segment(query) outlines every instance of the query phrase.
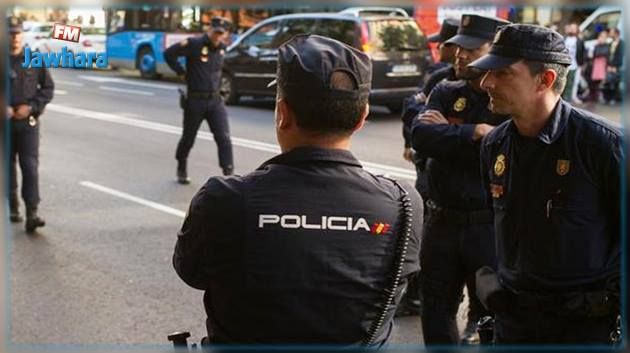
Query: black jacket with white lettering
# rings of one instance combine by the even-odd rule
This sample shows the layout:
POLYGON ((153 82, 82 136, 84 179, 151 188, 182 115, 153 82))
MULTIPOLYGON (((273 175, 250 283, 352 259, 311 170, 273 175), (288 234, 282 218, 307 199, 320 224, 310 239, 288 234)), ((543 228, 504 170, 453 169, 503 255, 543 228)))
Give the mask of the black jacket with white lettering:
MULTIPOLYGON (((401 221, 401 199, 404 192, 392 180, 366 172, 349 151, 302 147, 272 158, 254 172, 242 177, 212 177, 192 199, 188 214, 179 233, 173 260, 177 273, 188 285, 205 291, 204 302, 208 316, 207 328, 211 341, 221 343, 318 344, 354 344, 365 338, 369 327, 377 315, 384 291, 392 272, 401 221)), ((398 303, 407 277, 419 269, 419 250, 423 210, 420 197, 412 187, 405 185, 413 206, 412 231, 403 268, 403 280, 397 291, 398 303)), ((395 307, 391 307, 376 342, 383 342, 390 334, 395 307)))

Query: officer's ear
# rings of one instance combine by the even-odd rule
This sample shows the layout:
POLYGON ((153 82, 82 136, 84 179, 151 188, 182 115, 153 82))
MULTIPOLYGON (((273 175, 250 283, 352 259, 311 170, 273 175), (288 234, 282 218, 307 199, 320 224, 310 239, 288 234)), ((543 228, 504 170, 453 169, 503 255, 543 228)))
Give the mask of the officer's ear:
POLYGON ((550 89, 554 87, 553 86, 558 76, 556 71, 551 69, 545 69, 539 76, 539 88, 542 90, 550 89))
POLYGON ((360 130, 364 125, 368 115, 369 115, 369 103, 365 105, 364 109, 361 113, 361 116, 355 127, 354 126, 353 132, 360 130))
POLYGON ((278 129, 288 129, 292 127, 295 121, 293 110, 284 98, 279 98, 276 103, 278 112, 277 117, 277 125, 278 129))

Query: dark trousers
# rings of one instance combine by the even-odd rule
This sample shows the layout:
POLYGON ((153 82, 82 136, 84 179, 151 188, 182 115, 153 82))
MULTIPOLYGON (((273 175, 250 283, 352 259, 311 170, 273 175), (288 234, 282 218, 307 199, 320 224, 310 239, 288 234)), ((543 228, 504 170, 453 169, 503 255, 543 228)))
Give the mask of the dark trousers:
POLYGON ((183 132, 177 147, 176 156, 176 160, 186 160, 193 145, 198 131, 202 121, 206 120, 212 133, 218 149, 219 162, 220 168, 233 168, 233 154, 228 121, 227 114, 222 98, 217 96, 208 99, 200 98, 189 98, 186 113, 183 122, 183 132))
POLYGON ((18 194, 17 165, 18 161, 22 175, 21 195, 27 207, 36 208, 40 201, 38 177, 39 137, 39 122, 34 126, 29 125, 29 118, 21 120, 10 120, 9 127, 11 131, 9 170, 10 178, 10 204, 11 208, 17 208, 19 203, 18 194))
POLYGON ((533 344, 540 345, 544 344, 583 345, 605 345, 610 344, 610 334, 615 329, 616 319, 616 314, 603 317, 591 318, 584 316, 563 316, 553 313, 554 307, 541 307, 537 308, 525 307, 510 303, 508 312, 495 314, 495 344, 533 344))
MULTIPOLYGON (((456 319, 456 315, 463 296, 462 291, 466 280, 473 276, 476 270, 483 266, 495 267, 495 248, 493 227, 492 223, 476 224, 455 224, 448 221, 433 223, 430 213, 424 226, 423 237, 420 257, 422 270, 421 274, 423 301, 423 313, 422 318, 424 341, 428 345, 458 344, 460 340, 456 319)), ((471 304, 480 311, 476 315, 483 316, 490 314, 479 303, 471 304)), ((471 301, 478 301, 475 288, 469 288, 469 297, 471 301)))

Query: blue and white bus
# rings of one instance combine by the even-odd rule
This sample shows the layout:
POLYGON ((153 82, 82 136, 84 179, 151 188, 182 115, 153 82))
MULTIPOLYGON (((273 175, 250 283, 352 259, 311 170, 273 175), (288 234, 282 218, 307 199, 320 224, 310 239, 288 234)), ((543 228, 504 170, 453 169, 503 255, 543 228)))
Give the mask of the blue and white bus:
POLYGON ((106 49, 110 65, 115 68, 138 69, 144 78, 157 78, 161 76, 175 76, 174 72, 167 66, 163 54, 164 50, 171 45, 191 36, 202 34, 201 19, 201 9, 197 6, 170 7, 166 6, 141 6, 143 7, 106 8, 106 24, 107 32, 106 49))

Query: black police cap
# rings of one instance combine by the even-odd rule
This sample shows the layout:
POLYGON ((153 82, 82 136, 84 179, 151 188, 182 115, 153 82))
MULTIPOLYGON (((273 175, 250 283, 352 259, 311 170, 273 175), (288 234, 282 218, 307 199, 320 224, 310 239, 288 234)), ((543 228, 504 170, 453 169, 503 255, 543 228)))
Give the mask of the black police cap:
POLYGON ((568 50, 565 45, 563 36, 557 32, 545 27, 536 25, 520 24, 511 24, 500 28, 495 37, 489 53, 469 64, 469 66, 484 70, 496 70, 510 65, 522 59, 546 63, 554 63, 566 65, 571 65, 571 57, 568 50))
POLYGON ((446 18, 442 23, 440 31, 429 36, 428 39, 429 42, 440 42, 438 43, 444 42, 456 35, 459 27, 459 20, 451 18, 446 18))
POLYGON ((216 16, 211 19, 210 24, 210 25, 214 31, 222 32, 226 32, 230 30, 231 25, 230 21, 225 18, 216 16))
POLYGON ((485 43, 492 41, 499 26, 506 25, 511 22, 499 18, 482 16, 470 14, 464 14, 461 18, 460 26, 456 35, 444 43, 449 44, 455 44, 465 49, 476 49, 480 47, 485 43))
MULTIPOLYGON (((314 99, 326 97, 337 99, 356 99, 369 96, 372 74, 372 66, 370 58, 364 53, 337 40, 322 36, 309 34, 300 34, 293 37, 278 48, 278 67, 286 81, 287 96, 296 99, 314 99), (357 89, 351 90, 340 90, 331 88, 331 76, 338 70, 347 74, 354 80, 357 89)), ((278 83, 274 80, 267 85, 270 87, 278 83)))
POLYGON ((22 24, 18 18, 13 16, 7 19, 7 22, 9 26, 9 32, 10 34, 19 33, 23 32, 23 29, 22 24))

